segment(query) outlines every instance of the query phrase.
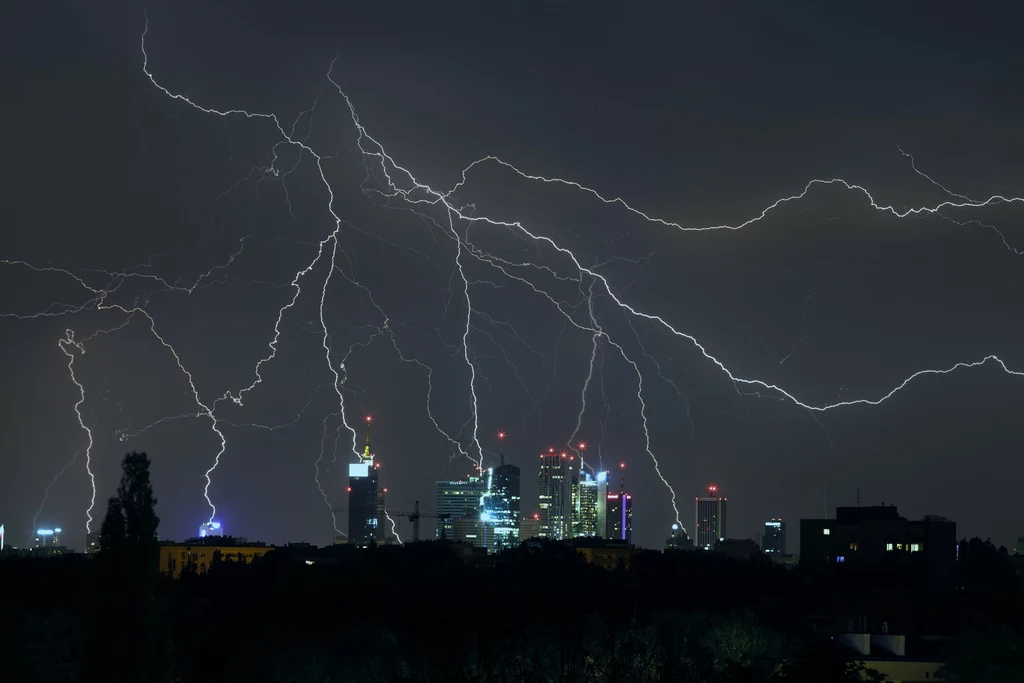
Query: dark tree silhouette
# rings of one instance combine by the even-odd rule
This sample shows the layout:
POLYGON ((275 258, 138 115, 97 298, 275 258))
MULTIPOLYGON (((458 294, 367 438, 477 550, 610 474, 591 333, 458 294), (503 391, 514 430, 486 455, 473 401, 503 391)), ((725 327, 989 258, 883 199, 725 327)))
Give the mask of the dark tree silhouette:
POLYGON ((101 526, 100 540, 101 556, 107 558, 120 555, 124 548, 126 541, 125 521, 120 502, 117 497, 112 497, 108 500, 107 511, 101 526))
POLYGON ((93 593, 92 622, 88 637, 89 643, 82 661, 81 680, 128 681, 143 683, 168 679, 169 668, 164 625, 157 595, 159 547, 156 534, 159 520, 155 512, 156 501, 149 476, 149 459, 145 453, 132 452, 123 459, 123 472, 117 495, 108 501, 107 513, 101 528, 100 568, 93 593))

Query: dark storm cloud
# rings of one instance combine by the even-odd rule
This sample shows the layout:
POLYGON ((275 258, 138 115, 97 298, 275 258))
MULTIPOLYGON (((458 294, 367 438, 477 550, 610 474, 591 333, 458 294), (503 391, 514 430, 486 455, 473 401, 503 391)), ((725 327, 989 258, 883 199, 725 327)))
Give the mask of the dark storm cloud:
MULTIPOLYGON (((288 123, 320 98, 298 128, 323 155, 343 225, 344 267, 391 317, 399 346, 434 368, 432 403, 438 423, 468 446, 468 371, 458 352, 466 311, 454 268, 455 246, 435 225, 359 189, 366 175, 345 104, 323 79, 328 63, 373 135, 424 183, 451 188, 467 163, 491 153, 531 173, 570 178, 685 226, 742 223, 815 178, 841 177, 869 188, 877 201, 900 209, 943 201, 943 192, 913 171, 899 146, 948 188, 975 197, 1024 193, 1021 73, 1024 57, 1013 30, 1024 16, 1008 3, 969 13, 933 6, 736 10, 547 4, 336 8, 335 4, 176 3, 150 6, 149 65, 162 84, 210 107, 273 111, 288 123)), ((156 91, 141 70, 142 7, 131 3, 100 8, 69 2, 62 7, 22 6, 5 43, 14 47, 5 167, 12 170, 0 256, 73 269, 120 269, 152 260, 151 273, 187 282, 228 258, 248 234, 244 252, 213 284, 190 295, 149 293, 149 309, 208 401, 251 383, 294 275, 334 226, 314 166, 282 147, 278 167, 290 168, 288 205, 280 182, 251 170, 269 165, 277 133, 264 122, 204 115, 156 91)), ((681 233, 573 191, 526 181, 499 167, 483 166, 458 196, 482 215, 522 221, 606 273, 617 295, 696 337, 735 374, 778 384, 809 404, 882 396, 917 370, 996 355, 1022 370, 1021 261, 992 229, 925 216, 900 220, 871 209, 862 195, 823 186, 743 230, 681 233)), ((856 406, 813 415, 774 395, 744 396, 692 346, 651 323, 626 319, 605 295, 594 302, 607 331, 641 367, 653 450, 690 526, 692 499, 713 479, 730 498, 729 535, 752 536, 763 518, 811 516, 852 501, 897 503, 905 514, 940 513, 958 520, 960 531, 1007 543, 1024 528, 1013 482, 1021 479, 1021 382, 991 366, 917 380, 880 407, 856 406)), ((242 407, 227 403, 217 412, 234 424, 294 425, 277 430, 224 426, 228 446, 209 491, 230 532, 266 540, 329 540, 332 522, 313 480, 314 462, 326 442, 322 481, 331 501, 343 506, 343 474, 352 436, 328 415, 338 409, 321 343, 318 296, 327 272, 321 263, 281 325, 280 351, 242 407)), ((523 466, 528 502, 538 449, 563 445, 575 427, 592 342, 530 289, 471 259, 465 266, 478 311, 470 333, 484 445, 500 426, 511 433, 508 456, 523 466)), ((88 396, 82 410, 97 436, 92 458, 101 501, 113 491, 120 453, 129 447, 151 453, 164 536, 183 537, 204 520, 203 479, 219 445, 207 422, 192 417, 168 422, 125 444, 114 433, 196 410, 188 384, 170 355, 137 319, 128 328, 96 340, 74 366, 88 396)), ((72 410, 78 394, 56 342, 70 326, 80 338, 124 321, 115 313, 89 312, 71 317, 0 321, 4 388, 0 515, 10 539, 26 534, 48 484, 85 441, 72 410)), ((364 291, 334 277, 324 307, 336 366, 347 353, 346 400, 354 425, 364 410, 377 416, 376 448, 394 509, 432 503, 432 484, 452 454, 425 414, 426 370, 401 360, 385 337, 363 348, 382 320, 364 291)), ((636 493, 636 540, 658 547, 673 520, 668 496, 645 452, 635 374, 615 348, 602 343, 580 432, 609 462, 628 461, 627 483, 636 493)), ((66 279, 3 266, 4 312, 26 313, 82 298, 66 279)), ((52 488, 41 521, 63 525, 80 548, 89 489, 81 457, 52 488)), ((472 226, 468 237, 504 258, 528 258, 571 277, 568 259, 494 227, 472 226)), ((1024 246, 1020 205, 949 216, 996 225, 1017 250, 1024 246)), ((576 287, 538 272, 537 281, 572 303, 582 301, 576 287)), ((127 306, 152 287, 135 280, 117 299, 127 306)), ((460 457, 445 472, 466 475, 471 463, 460 457)))

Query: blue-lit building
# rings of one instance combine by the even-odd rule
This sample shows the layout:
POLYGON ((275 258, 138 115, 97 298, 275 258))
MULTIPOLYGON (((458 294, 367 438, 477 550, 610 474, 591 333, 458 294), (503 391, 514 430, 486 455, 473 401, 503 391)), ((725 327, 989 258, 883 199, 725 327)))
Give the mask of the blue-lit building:
POLYGON ((198 537, 203 538, 214 536, 224 536, 220 522, 211 521, 201 524, 198 537))
POLYGON ((62 547, 61 540, 61 536, 62 528, 43 528, 37 529, 34 541, 34 548, 37 549, 55 548, 62 547))
POLYGON ((488 550, 497 551, 518 546, 520 541, 520 467, 505 463, 502 454, 500 466, 487 470, 487 490, 483 498, 483 509, 480 520, 493 530, 491 544, 488 550))

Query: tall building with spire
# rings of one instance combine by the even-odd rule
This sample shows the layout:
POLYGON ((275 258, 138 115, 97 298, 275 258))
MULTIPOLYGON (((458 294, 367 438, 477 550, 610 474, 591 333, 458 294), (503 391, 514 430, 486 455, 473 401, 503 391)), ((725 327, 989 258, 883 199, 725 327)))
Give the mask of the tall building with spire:
POLYGON ((556 453, 553 448, 540 456, 541 460, 540 471, 538 475, 540 536, 557 540, 566 540, 572 538, 572 463, 574 459, 564 452, 556 453))
POLYGON ((374 462, 370 439, 371 416, 366 416, 367 429, 364 452, 359 456, 359 462, 349 464, 348 505, 348 543, 361 547, 367 547, 374 544, 381 536, 380 522, 382 511, 379 489, 378 472, 379 465, 374 462))
POLYGON ((504 432, 499 432, 499 467, 487 469, 487 491, 485 495, 481 521, 493 528, 491 549, 496 552, 504 549, 517 547, 520 542, 520 510, 521 506, 520 485, 520 469, 517 465, 506 464, 503 451, 504 432))

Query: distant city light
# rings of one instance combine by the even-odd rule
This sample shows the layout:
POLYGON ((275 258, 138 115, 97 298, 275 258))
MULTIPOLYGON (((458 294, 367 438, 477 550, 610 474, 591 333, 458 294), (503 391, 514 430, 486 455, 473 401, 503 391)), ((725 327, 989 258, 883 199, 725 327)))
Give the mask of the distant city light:
POLYGON ((221 526, 221 522, 210 521, 212 522, 203 523, 200 527, 199 536, 203 538, 210 536, 220 535, 221 526))
POLYGON ((53 529, 38 529, 37 531, 37 535, 44 536, 51 536, 55 533, 53 529))

